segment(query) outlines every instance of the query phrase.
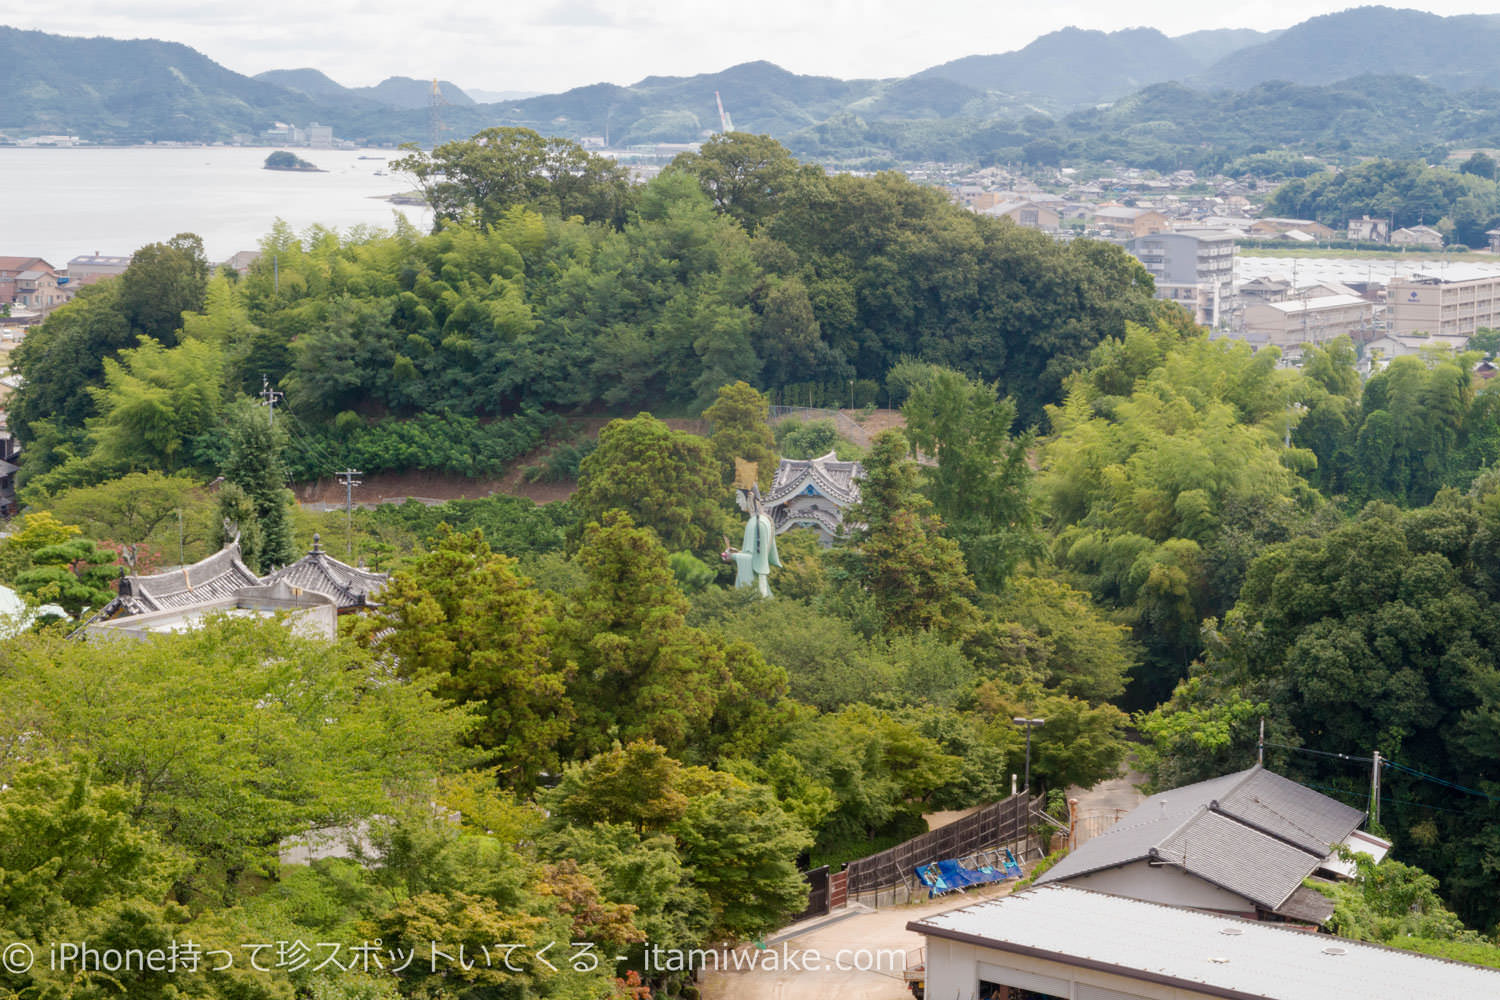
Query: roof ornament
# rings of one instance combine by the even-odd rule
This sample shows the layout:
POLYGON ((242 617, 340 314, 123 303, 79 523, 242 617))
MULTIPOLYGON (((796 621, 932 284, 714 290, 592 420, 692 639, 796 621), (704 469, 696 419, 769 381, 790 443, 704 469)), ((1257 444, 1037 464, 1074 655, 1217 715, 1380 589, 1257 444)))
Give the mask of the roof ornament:
POLYGON ((311 553, 316 554, 321 551, 320 546, 320 533, 315 532, 313 538, 313 543, 311 553))

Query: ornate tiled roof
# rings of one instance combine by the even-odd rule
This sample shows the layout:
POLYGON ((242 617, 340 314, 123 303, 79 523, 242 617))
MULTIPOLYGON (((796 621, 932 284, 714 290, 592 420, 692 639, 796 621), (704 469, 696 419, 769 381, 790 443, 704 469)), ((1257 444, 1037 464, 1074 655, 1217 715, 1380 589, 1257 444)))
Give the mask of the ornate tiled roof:
POLYGON ((315 534, 313 550, 298 561, 271 573, 264 579, 267 584, 284 583, 296 590, 323 594, 333 599, 340 610, 366 606, 371 598, 382 590, 389 580, 388 574, 377 573, 343 563, 320 548, 320 539, 315 534))
POLYGON ((238 540, 231 542, 218 552, 194 564, 155 574, 126 576, 121 579, 117 597, 98 614, 98 619, 109 619, 118 614, 134 615, 185 607, 206 602, 230 598, 241 588, 260 585, 262 581, 243 562, 238 540))
POLYGON ((843 520, 839 511, 828 511, 817 509, 802 508, 793 513, 789 513, 786 507, 776 508, 774 521, 778 535, 800 526, 815 524, 830 537, 837 537, 843 528, 843 520))
POLYGON ((769 494, 763 500, 768 508, 784 503, 811 488, 843 507, 858 503, 860 496, 858 480, 864 477, 864 471, 860 463, 839 461, 834 451, 810 460, 781 460, 769 494))

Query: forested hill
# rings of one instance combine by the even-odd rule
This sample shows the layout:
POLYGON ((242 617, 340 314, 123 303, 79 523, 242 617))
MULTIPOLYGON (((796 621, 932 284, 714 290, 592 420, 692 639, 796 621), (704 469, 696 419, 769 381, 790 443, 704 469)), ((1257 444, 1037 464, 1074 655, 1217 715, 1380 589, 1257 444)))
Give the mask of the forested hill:
POLYGON ((306 96, 232 72, 185 45, 165 41, 67 37, 0 26, 0 85, 9 98, 0 105, 0 131, 16 134, 68 134, 105 142, 227 140, 233 133, 254 133, 265 129, 275 120, 304 122, 316 118, 323 109, 306 96))
MULTIPOLYGON (((383 107, 410 110, 426 110, 431 100, 432 81, 403 77, 391 77, 372 87, 354 88, 344 87, 316 69, 304 68, 292 70, 272 70, 257 74, 254 79, 302 93, 315 100, 336 101, 367 101, 383 107)), ((471 107, 476 102, 454 83, 442 79, 438 84, 444 101, 448 106, 471 107)))
MULTIPOLYGON (((612 145, 697 141, 720 128, 714 94, 721 93, 738 130, 774 136, 803 157, 863 166, 934 160, 991 162, 1113 159, 1150 167, 1214 167, 1226 159, 1276 145, 1317 154, 1410 156, 1438 145, 1500 145, 1500 98, 1487 87, 1491 52, 1500 50, 1500 23, 1492 16, 1450 17, 1371 6, 1313 19, 1284 32, 1214 31, 1169 38, 1152 28, 1109 33, 1071 28, 1051 33, 1015 52, 965 57, 904 78, 853 80, 794 74, 762 60, 690 77, 651 76, 628 86, 600 82, 556 94, 476 104, 457 86, 443 82, 448 138, 461 138, 492 126, 520 126, 566 138, 607 137, 612 145)), ((66 133, 105 143, 153 140, 217 141, 261 131, 274 121, 331 123, 339 137, 375 145, 422 140, 429 136, 428 81, 394 77, 375 87, 346 88, 314 69, 276 70, 251 78, 230 71, 186 47, 164 42, 72 38, 0 28, 0 83, 19 98, 0 109, 0 131, 14 135, 66 133)))
MULTIPOLYGON (((1154 28, 1137 28, 1107 33, 1071 27, 1042 36, 1020 50, 1001 54, 969 56, 921 71, 919 78, 948 80, 981 91, 991 90, 1028 95, 1066 107, 1116 99, 1150 84, 1181 79, 1206 67, 1212 62, 1202 54, 1217 51, 1209 32, 1187 40, 1170 38, 1154 28)), ((1234 32, 1236 43, 1251 44, 1270 36, 1252 31, 1253 38, 1234 32)))
MULTIPOLYGON (((1195 326, 1121 247, 1081 238, 1067 243, 968 210, 892 171, 864 177, 800 163, 766 136, 720 135, 639 185, 614 161, 530 131, 497 129, 393 164, 417 179, 438 220, 433 233, 273 229, 247 271, 211 274, 194 235, 140 248, 122 275, 85 288, 16 346, 9 423, 25 444, 19 517, 0 544, 0 583, 81 618, 110 599, 117 576, 204 557, 232 537, 255 573, 286 565, 322 536, 396 571, 388 587, 329 644, 313 645, 267 621, 221 618, 200 631, 126 644, 69 642, 53 630, 7 638, 0 700, 0 761, 0 884, 0 923, 33 949, 55 940, 372 940, 409 951, 415 941, 598 940, 630 962, 643 942, 683 948, 759 938, 783 926, 808 898, 795 862, 839 865, 924 831, 923 815, 997 800, 1020 766, 1065 816, 1064 789, 1113 776, 1129 751, 1160 789, 1241 769, 1256 759, 1363 810, 1372 790, 1360 754, 1381 750, 1383 831, 1396 845, 1378 875, 1343 888, 1329 928, 1347 936, 1500 963, 1494 878, 1500 734, 1500 381, 1475 377, 1479 355, 1422 351, 1363 378, 1349 339, 1305 347, 1300 367, 1195 326), (859 408, 901 404, 904 422, 852 451, 867 473, 835 545, 786 531, 769 601, 730 585, 723 542, 743 521, 730 486, 737 467, 846 449, 833 422, 768 424, 773 395, 859 408), (286 479, 415 468, 486 477, 551 437, 542 472, 577 481, 573 497, 542 509, 513 497, 320 514, 293 509, 286 479), (277 863, 283 837, 364 818, 382 862, 277 863), (644 409, 703 418, 706 436, 679 431, 644 409), (285 395, 272 416, 256 400, 268 380, 285 395)), ((293 996, 422 1000, 448 987, 418 965, 283 981, 250 975, 177 992, 209 1000, 281 1000, 293 996)), ((560 966, 484 984, 478 995, 694 998, 687 978, 560 966)), ((1419 191, 1453 179, 1384 164, 1284 189, 1314 208, 1401 183, 1419 191)), ((79 995, 63 972, 39 966, 0 980, 14 994, 79 995)), ((122 971, 123 996, 168 997, 147 972, 122 971)))
POLYGON ((1196 76, 1199 82, 1209 86, 1243 88, 1274 79, 1310 84, 1329 83, 1368 73, 1413 75, 1454 90, 1494 85, 1494 53, 1500 50, 1500 14, 1444 16, 1414 10, 1368 7, 1311 18, 1260 44, 1237 50, 1196 76))

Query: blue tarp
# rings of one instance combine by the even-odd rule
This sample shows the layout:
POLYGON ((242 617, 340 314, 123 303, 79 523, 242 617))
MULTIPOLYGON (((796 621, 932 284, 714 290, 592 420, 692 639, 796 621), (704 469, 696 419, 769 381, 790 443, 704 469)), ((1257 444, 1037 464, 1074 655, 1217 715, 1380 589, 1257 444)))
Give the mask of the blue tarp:
POLYGON ((987 865, 971 868, 965 866, 956 859, 945 860, 914 868, 918 878, 929 887, 929 896, 933 897, 977 885, 998 882, 1022 876, 1022 869, 1008 848, 1003 862, 999 868, 987 865))

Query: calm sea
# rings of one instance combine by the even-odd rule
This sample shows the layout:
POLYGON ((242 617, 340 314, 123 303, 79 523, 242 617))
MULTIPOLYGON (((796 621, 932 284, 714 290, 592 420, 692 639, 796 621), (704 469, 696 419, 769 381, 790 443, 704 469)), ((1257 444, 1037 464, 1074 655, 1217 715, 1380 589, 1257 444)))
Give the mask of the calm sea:
POLYGON ((58 268, 82 253, 128 256, 137 248, 188 231, 202 236, 210 262, 222 261, 241 250, 253 250, 279 217, 299 232, 314 223, 343 231, 360 224, 390 229, 398 210, 424 232, 431 220, 426 208, 393 205, 383 197, 410 189, 410 183, 399 174, 379 175, 393 151, 295 150, 327 173, 277 172, 261 168, 271 149, 211 147, 183 148, 0 148, 0 189, 5 195, 0 214, 0 256, 40 256, 58 268))

